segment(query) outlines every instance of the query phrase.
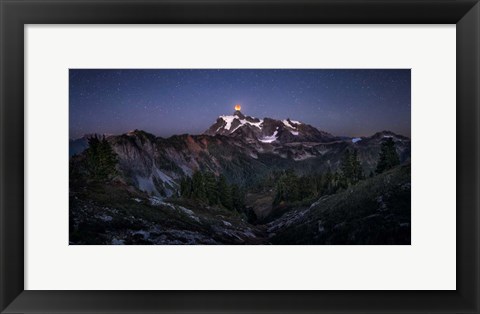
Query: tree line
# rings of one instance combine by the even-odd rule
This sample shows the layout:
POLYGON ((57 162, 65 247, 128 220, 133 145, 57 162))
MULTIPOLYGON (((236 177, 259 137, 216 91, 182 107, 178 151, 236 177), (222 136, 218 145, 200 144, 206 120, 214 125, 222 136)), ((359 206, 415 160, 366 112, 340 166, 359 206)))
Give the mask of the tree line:
MULTIPOLYGON (((365 179, 365 175, 356 149, 352 150, 346 149, 340 163, 339 170, 333 172, 329 170, 324 173, 304 176, 299 176, 292 170, 273 171, 264 181, 265 186, 274 186, 275 192, 274 205, 283 202, 293 202, 333 194, 365 179)), ((180 196, 185 198, 194 199, 205 202, 211 205, 220 205, 227 209, 240 211, 245 208, 245 190, 234 184, 229 184, 223 175, 217 176, 208 171, 197 171, 190 177, 184 177, 180 183, 180 196)), ((88 139, 89 145, 85 152, 84 172, 89 179, 99 181, 108 181, 116 175, 117 156, 106 139, 93 136, 88 139)), ((384 172, 400 164, 400 160, 395 147, 395 143, 392 138, 388 138, 382 143, 375 173, 369 173, 370 177, 384 172)))
POLYGON ((192 176, 183 178, 180 183, 180 196, 186 198, 193 199, 207 203, 210 205, 219 205, 231 210, 241 211, 245 206, 245 191, 236 184, 229 184, 223 175, 215 176, 212 172, 206 171, 196 171, 192 176))
MULTIPOLYGON (((365 174, 356 149, 352 150, 347 149, 343 154, 338 171, 333 172, 329 169, 326 173, 303 176, 299 176, 292 170, 287 170, 273 173, 270 181, 275 181, 275 192, 274 205, 278 205, 282 202, 294 202, 323 196, 332 194, 356 184, 367 177, 365 174)), ((379 156, 375 173, 371 172, 369 177, 382 173, 400 164, 400 160, 395 147, 395 143, 391 137, 382 142, 379 156)))

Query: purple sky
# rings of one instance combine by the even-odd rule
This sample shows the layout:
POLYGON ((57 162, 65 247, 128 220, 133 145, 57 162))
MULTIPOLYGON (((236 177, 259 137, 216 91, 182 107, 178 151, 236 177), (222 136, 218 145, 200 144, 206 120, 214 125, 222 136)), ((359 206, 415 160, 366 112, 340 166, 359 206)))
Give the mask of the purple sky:
POLYGON ((314 69, 310 70, 280 70, 259 69, 237 70, 233 69, 209 70, 172 70, 158 69, 144 70, 116 69, 71 69, 69 74, 70 138, 77 138, 89 133, 121 134, 137 128, 162 137, 183 133, 202 134, 219 116, 233 113, 235 104, 241 104, 243 114, 261 118, 268 117, 278 119, 290 118, 304 122, 335 135, 356 136, 368 136, 378 131, 387 130, 411 137, 411 77, 409 69, 361 70, 314 69))

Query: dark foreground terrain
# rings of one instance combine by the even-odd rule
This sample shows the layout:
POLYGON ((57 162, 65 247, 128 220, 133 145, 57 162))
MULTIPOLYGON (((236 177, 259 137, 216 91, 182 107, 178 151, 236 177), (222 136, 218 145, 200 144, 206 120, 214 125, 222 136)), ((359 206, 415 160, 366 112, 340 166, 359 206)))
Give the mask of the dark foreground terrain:
POLYGON ((277 218, 263 224, 249 223, 246 214, 179 198, 162 198, 149 195, 119 181, 115 181, 107 184, 91 184, 87 186, 76 186, 72 189, 70 197, 70 244, 410 244, 410 165, 404 165, 363 181, 338 193, 321 197, 311 204, 288 210, 277 218))

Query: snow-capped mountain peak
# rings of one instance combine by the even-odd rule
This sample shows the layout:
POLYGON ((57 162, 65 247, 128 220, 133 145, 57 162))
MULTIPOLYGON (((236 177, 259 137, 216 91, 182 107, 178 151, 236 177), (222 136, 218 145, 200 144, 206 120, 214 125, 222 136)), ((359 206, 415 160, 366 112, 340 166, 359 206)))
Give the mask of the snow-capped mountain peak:
POLYGON ((217 121, 204 133, 208 135, 219 135, 230 136, 246 140, 250 142, 257 142, 269 144, 296 142, 328 142, 334 139, 332 135, 326 132, 320 131, 312 126, 289 118, 282 120, 277 120, 269 118, 260 119, 245 115, 238 110, 232 115, 223 115, 219 116, 217 121))
POLYGON ((223 129, 232 133, 236 131, 239 128, 247 124, 261 129, 263 122, 264 121, 253 117, 245 117, 240 111, 236 111, 233 115, 227 115, 219 116, 217 123, 222 120, 226 123, 221 125, 216 131, 217 134, 223 127, 223 129))

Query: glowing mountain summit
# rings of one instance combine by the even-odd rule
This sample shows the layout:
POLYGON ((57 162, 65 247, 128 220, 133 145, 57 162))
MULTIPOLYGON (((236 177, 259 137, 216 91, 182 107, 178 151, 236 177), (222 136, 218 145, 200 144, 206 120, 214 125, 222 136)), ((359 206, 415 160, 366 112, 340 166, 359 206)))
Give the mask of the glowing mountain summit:
POLYGON ((319 142, 323 143, 335 141, 336 137, 326 132, 321 131, 310 125, 297 121, 288 119, 282 120, 277 120, 269 118, 258 119, 250 116, 246 116, 240 111, 241 106, 237 104, 233 115, 225 115, 219 116, 215 123, 207 130, 203 133, 211 136, 218 135, 229 136, 241 139, 248 142, 272 144, 280 144, 298 142, 319 142))

